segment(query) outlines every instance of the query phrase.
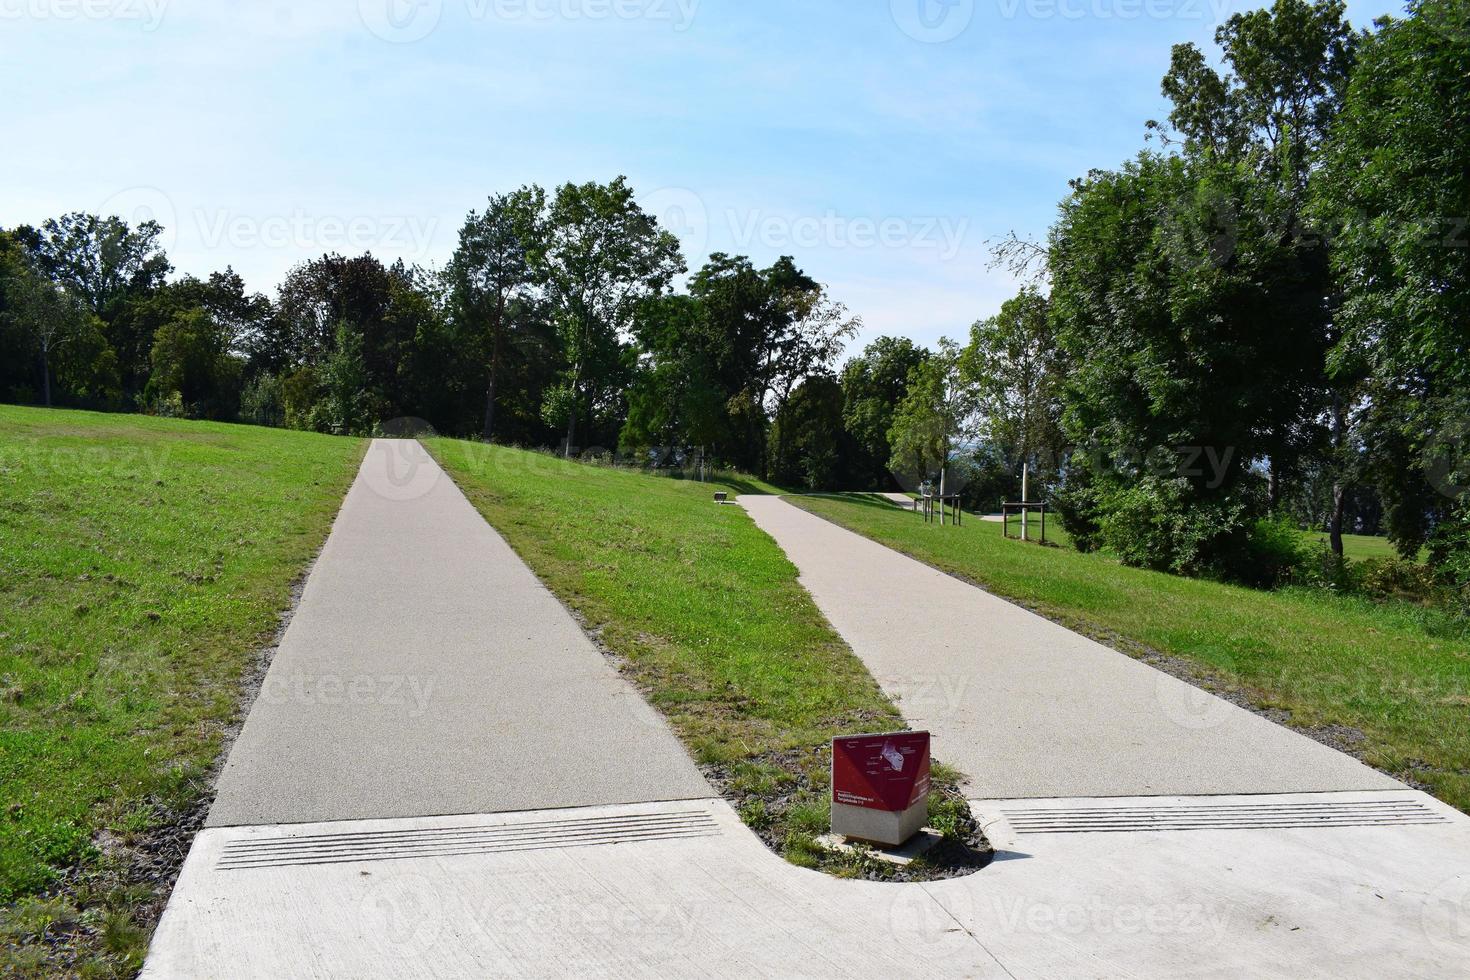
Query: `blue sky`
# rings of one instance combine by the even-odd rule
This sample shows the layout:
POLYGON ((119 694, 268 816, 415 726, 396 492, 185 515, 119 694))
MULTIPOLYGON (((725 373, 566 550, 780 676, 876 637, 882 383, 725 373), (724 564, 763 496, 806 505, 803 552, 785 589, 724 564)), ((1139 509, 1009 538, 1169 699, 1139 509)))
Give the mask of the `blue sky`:
MULTIPOLYGON (((1124 161, 1143 145, 1145 121, 1164 112, 1157 88, 1175 42, 1208 43, 1221 19, 1255 4, 1232 0, 856 0, 800 3, 751 0, 179 0, 0 0, 0 81, 6 93, 0 168, 0 225, 35 222, 71 209, 154 216, 168 225, 167 248, 178 270, 201 275, 231 263, 254 289, 270 292, 290 265, 330 250, 441 265, 465 214, 493 191, 627 175, 643 200, 683 237, 691 267, 715 250, 748 254, 762 264, 789 253, 865 321, 863 341, 881 333, 905 334, 927 344, 993 312, 1015 287, 1005 272, 987 269, 987 241, 1006 232, 1043 236, 1070 178, 1124 161)), ((1352 0, 1348 12, 1357 26, 1400 6, 1391 0, 1352 0)))

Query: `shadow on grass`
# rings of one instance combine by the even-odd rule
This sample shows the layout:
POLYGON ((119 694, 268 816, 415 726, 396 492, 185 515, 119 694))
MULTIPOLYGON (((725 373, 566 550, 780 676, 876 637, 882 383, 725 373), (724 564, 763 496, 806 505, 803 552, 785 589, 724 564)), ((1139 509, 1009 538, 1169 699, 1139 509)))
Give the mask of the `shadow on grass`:
POLYGON ((806 497, 836 501, 879 510, 895 514, 914 513, 875 492, 816 492, 801 495, 806 497))

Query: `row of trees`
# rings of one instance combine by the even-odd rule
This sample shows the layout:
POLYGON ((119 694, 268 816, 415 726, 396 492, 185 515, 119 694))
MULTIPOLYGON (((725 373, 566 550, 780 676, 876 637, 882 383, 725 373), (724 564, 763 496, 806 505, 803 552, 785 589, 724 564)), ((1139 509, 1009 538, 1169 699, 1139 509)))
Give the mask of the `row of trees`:
POLYGON ((420 416, 442 431, 526 445, 617 448, 640 459, 702 457, 809 489, 911 486, 944 470, 978 507, 1017 495, 1023 465, 1051 490, 1079 547, 1107 548, 1133 564, 1263 582, 1279 577, 1280 520, 1326 528, 1339 555, 1344 531, 1385 529, 1406 557, 1427 545, 1448 585, 1470 584, 1470 388, 1470 43, 1470 8, 1460 0, 1415 0, 1404 16, 1355 33, 1339 0, 1276 0, 1274 7, 1233 16, 1218 30, 1219 66, 1193 45, 1176 46, 1162 87, 1171 111, 1149 134, 1160 143, 1119 168, 1076 179, 1045 244, 1012 239, 998 253, 1034 282, 958 343, 926 351, 903 339, 882 338, 836 370, 859 321, 788 257, 762 269, 744 257, 715 254, 675 290, 686 268, 675 239, 637 205, 625 180, 499 194, 465 220, 453 258, 441 272, 331 255, 295 267, 272 299, 249 293, 234 273, 172 279, 156 226, 78 214, 0 235, 0 391, 12 399, 116 407, 358 433, 390 418, 420 416))
MULTIPOLYGON (((419 417, 441 431, 580 453, 586 447, 617 448, 638 458, 686 459, 690 454, 801 485, 831 487, 850 479, 871 483, 882 479, 886 429, 865 430, 861 459, 842 421, 846 397, 833 369, 860 322, 787 257, 762 270, 745 257, 716 254, 677 292, 672 283, 687 270, 676 239, 637 204, 622 178, 607 184, 567 184, 550 194, 535 185, 495 196, 465 220, 453 258, 439 271, 331 254, 292 268, 272 298, 249 292, 234 271, 174 278, 155 223, 131 227, 120 218, 77 214, 0 233, 0 390, 6 398, 363 434, 391 419, 419 417)), ((905 376, 885 363, 877 366, 889 388, 905 376)))
POLYGON ((1232 16, 1216 33, 1224 65, 1215 68, 1194 45, 1177 46, 1161 89, 1172 105, 1168 120, 1148 124, 1161 145, 1120 167, 1074 180, 1046 244, 1007 240, 997 254, 1038 283, 974 331, 970 348, 942 345, 927 376, 900 409, 894 449, 942 459, 958 445, 957 463, 981 470, 998 446, 1011 450, 1010 470, 1027 461, 1054 486, 1066 525, 1080 548, 1106 548, 1134 564, 1262 582, 1277 578, 1284 539, 1273 519, 1324 527, 1340 557, 1344 531, 1384 528, 1406 558, 1426 546, 1445 585, 1470 589, 1470 349, 1470 7, 1459 0, 1415 0, 1402 19, 1384 19, 1369 33, 1350 29, 1340 0, 1278 0, 1272 8, 1232 16))

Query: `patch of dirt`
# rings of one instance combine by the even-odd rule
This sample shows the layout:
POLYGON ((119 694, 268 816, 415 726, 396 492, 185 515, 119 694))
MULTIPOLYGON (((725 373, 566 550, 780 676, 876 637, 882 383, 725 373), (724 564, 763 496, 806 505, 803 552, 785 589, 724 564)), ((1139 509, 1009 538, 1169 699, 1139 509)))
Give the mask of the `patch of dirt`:
MULTIPOLYGON (((746 821, 748 827, 778 856, 786 857, 791 833, 811 833, 793 829, 792 810, 827 796, 830 782, 824 777, 814 778, 813 774, 830 772, 830 746, 814 746, 764 754, 734 763, 699 766, 706 778, 746 821), (740 786, 739 769, 750 766, 779 771, 783 776, 772 788, 760 790, 740 786), (759 813, 763 818, 752 821, 746 814, 759 813)), ((995 854, 959 789, 936 779, 931 795, 940 799, 940 808, 953 819, 953 826, 940 842, 907 867, 872 859, 855 861, 849 856, 830 851, 816 855, 816 868, 843 877, 873 881, 914 882, 940 880, 968 875, 989 865, 995 854)))

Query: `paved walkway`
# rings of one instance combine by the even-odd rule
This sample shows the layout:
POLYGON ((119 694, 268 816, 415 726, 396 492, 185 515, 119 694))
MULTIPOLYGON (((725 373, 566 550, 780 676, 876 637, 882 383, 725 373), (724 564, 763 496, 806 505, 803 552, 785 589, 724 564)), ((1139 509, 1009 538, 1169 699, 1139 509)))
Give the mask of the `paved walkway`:
POLYGON ((470 814, 715 796, 659 715, 618 675, 564 608, 490 527, 417 442, 374 441, 343 507, 220 780, 209 826, 470 814))
POLYGON ((913 724, 934 732, 936 757, 967 772, 973 796, 992 798, 1281 793, 1404 788, 1402 784, 1346 756, 881 545, 813 515, 778 497, 743 496, 739 501, 788 554, 819 607, 913 724))
POLYGON ((210 825, 197 836, 149 951, 145 978, 706 976, 711 977, 1358 977, 1455 975, 1470 961, 1470 820, 1422 794, 1406 790, 1283 796, 977 801, 972 805, 1001 854, 989 868, 968 877, 918 886, 845 881, 797 868, 773 856, 706 785, 661 720, 612 672, 571 619, 415 444, 376 442, 349 497, 228 766, 210 825))

